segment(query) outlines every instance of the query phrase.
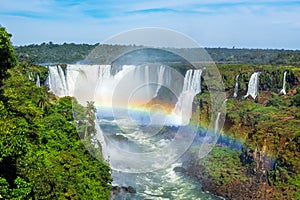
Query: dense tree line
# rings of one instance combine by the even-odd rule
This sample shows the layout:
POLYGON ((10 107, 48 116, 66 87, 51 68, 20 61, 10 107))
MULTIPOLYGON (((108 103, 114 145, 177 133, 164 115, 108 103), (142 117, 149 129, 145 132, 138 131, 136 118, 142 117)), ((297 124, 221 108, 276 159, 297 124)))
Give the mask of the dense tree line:
POLYGON ((37 86, 33 77, 39 75, 41 79, 45 79, 47 68, 23 63, 18 63, 12 49, 9 35, 4 28, 0 28, 0 75, 1 79, 0 98, 0 199, 109 199, 111 184, 110 169, 107 163, 99 155, 97 160, 92 156, 82 142, 81 139, 86 141, 90 139, 89 133, 93 131, 93 103, 89 101, 87 109, 80 105, 71 97, 58 98, 48 91, 48 86, 37 86), (81 124, 76 124, 73 118, 72 109, 75 105, 77 108, 77 115, 83 116, 81 124), (85 134, 79 132, 83 130, 91 130, 85 134), (79 135, 84 135, 84 137, 80 139, 79 135), (80 128, 76 131, 76 125, 80 128))
MULTIPOLYGON (((121 52, 125 49, 132 50, 140 48, 139 46, 108 45, 97 46, 100 44, 88 45, 90 44, 54 44, 50 42, 48 43, 43 43, 39 45, 35 44, 32 45, 15 47, 17 56, 20 61, 28 60, 34 63, 75 63, 83 60, 96 46, 99 58, 98 62, 106 63, 109 59, 110 56, 116 54, 116 52, 121 52)), ((286 65, 300 65, 300 50, 258 49, 214 48, 205 48, 205 49, 216 63, 229 63, 252 64, 263 64, 286 65)), ((187 55, 195 61, 203 58, 197 54, 202 51, 195 51, 195 49, 173 49, 163 48, 167 51, 170 50, 173 52, 177 52, 181 55, 187 55)), ((172 55, 168 61, 168 58, 171 54, 166 53, 168 56, 164 57, 164 61, 168 62, 174 60, 172 55)), ((153 57, 153 61, 156 61, 157 57, 153 57)))
POLYGON ((73 44, 75 43, 67 44, 65 43, 61 45, 52 43, 53 42, 48 42, 50 43, 43 43, 39 45, 32 45, 17 47, 15 47, 15 51, 18 57, 19 61, 28 61, 34 63, 75 63, 79 61, 84 59, 89 52, 97 45, 79 44, 73 44))

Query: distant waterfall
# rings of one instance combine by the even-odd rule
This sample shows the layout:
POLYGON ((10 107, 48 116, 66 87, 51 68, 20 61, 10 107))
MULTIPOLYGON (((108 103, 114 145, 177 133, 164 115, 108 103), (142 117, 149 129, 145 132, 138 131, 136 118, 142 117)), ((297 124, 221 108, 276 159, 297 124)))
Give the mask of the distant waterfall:
POLYGON ((40 87, 41 86, 40 81, 40 79, 39 74, 37 74, 35 79, 34 75, 35 76, 33 72, 29 72, 28 74, 28 78, 29 80, 34 82, 35 81, 36 86, 40 87))
POLYGON ((134 72, 134 76, 130 75, 131 80, 127 80, 130 82, 140 81, 144 81, 150 84, 158 84, 150 87, 145 88, 148 95, 147 96, 153 97, 157 96, 161 86, 165 84, 170 82, 170 73, 165 68, 165 66, 161 66, 157 68, 148 66, 143 67, 139 67, 132 65, 124 65, 121 70, 114 75, 111 74, 111 65, 67 65, 63 70, 63 67, 59 65, 49 66, 49 75, 47 81, 51 91, 58 96, 62 97, 65 96, 74 96, 74 93, 76 81, 77 78, 80 73, 84 74, 88 72, 92 68, 97 68, 97 75, 96 79, 100 81, 105 86, 101 87, 112 91, 113 89, 112 85, 116 85, 117 82, 123 78, 127 72, 132 70, 134 72))
POLYGON ((32 75, 33 77, 33 72, 29 72, 28 74, 28 78, 29 80, 33 80, 32 75))
POLYGON ((36 86, 40 87, 41 86, 40 82, 40 78, 38 74, 37 75, 36 82, 36 86))
POLYGON ((163 86, 164 80, 164 76, 165 66, 160 66, 158 76, 158 86, 155 94, 155 98, 157 96, 159 91, 161 87, 162 84, 163 86))
POLYGON ((185 75, 183 81, 173 80, 173 74, 172 70, 163 66, 146 66, 124 65, 121 70, 113 75, 111 72, 111 65, 68 65, 64 68, 58 64, 54 66, 49 66, 49 75, 47 80, 50 90, 59 97, 72 96, 81 99, 81 102, 86 102, 89 98, 93 98, 97 96, 96 102, 98 105, 113 106, 111 102, 120 107, 128 107, 128 103, 132 103, 132 105, 145 105, 157 96, 162 86, 178 88, 177 94, 179 97, 170 117, 169 123, 180 125, 188 124, 192 113, 192 105, 194 97, 199 93, 201 93, 201 80, 202 70, 188 70, 185 75), (81 94, 74 94, 77 80, 79 76, 81 81, 80 84, 84 81, 84 75, 88 74, 86 86, 79 86, 83 87, 77 92, 81 94), (112 96, 116 94, 121 96, 114 97, 112 96), (91 90, 87 88, 96 88, 91 90), (182 90, 180 90, 181 87, 183 82, 182 90))
POLYGON ((261 72, 255 72, 251 75, 248 85, 248 89, 247 94, 243 97, 245 98, 249 96, 249 95, 253 97, 254 100, 257 97, 258 93, 259 80, 259 76, 261 72))
POLYGON ((286 77, 287 71, 284 72, 283 82, 283 86, 281 92, 280 90, 280 94, 282 94, 286 95, 286 77))
POLYGON ((233 97, 236 98, 237 97, 238 89, 238 85, 239 87, 238 83, 239 77, 239 73, 236 77, 236 79, 234 91, 233 97))
POLYGON ((217 117, 215 123, 214 133, 216 134, 219 130, 219 122, 221 113, 219 112, 218 111, 217 117))
POLYGON ((183 87, 182 91, 175 106, 175 107, 172 112, 178 117, 179 117, 177 124, 181 125, 185 125, 188 124, 192 114, 192 105, 194 97, 199 93, 201 93, 201 80, 202 70, 188 70, 185 75, 183 87))

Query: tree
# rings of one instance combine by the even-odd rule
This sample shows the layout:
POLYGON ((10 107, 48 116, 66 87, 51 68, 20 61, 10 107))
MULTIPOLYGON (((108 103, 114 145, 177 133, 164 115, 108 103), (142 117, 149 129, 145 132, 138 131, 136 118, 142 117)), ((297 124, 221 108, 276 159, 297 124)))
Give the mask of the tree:
MULTIPOLYGON (((14 67, 15 66, 17 61, 16 56, 14 53, 14 50, 12 45, 10 39, 12 35, 8 33, 4 27, 0 27, 0 80, 2 81, 7 75, 7 70, 14 67)), ((0 84, 1 86, 1 82, 0 84)))
POLYGON ((90 122, 93 118, 93 103, 89 104, 89 110, 80 105, 71 97, 59 98, 48 92, 48 87, 44 86, 38 87, 32 79, 38 75, 41 79, 45 79, 45 68, 40 66, 25 64, 27 63, 18 64, 13 53, 13 49, 9 40, 11 35, 6 32, 4 28, 0 28, 0 77, 1 75, 0 94, 0 199, 20 199, 24 200, 35 199, 109 199, 110 195, 111 183, 110 170, 109 165, 102 160, 92 156, 80 140, 72 114, 72 103, 84 113, 80 115, 91 115, 90 122))

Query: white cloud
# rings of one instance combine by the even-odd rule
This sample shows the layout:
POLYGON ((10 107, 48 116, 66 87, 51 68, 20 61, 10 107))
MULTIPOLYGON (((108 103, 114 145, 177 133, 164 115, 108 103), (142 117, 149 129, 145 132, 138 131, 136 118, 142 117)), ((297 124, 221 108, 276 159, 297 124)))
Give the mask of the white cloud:
POLYGON ((157 0, 141 2, 136 0, 126 1, 103 1, 97 4, 98 0, 81 1, 77 0, 67 1, 51 0, 31 0, 29 1, 17 0, 13 2, 9 0, 1 0, 0 5, 1 9, 0 13, 1 19, 0 24, 5 25, 13 35, 13 41, 17 44, 21 44, 38 43, 46 41, 61 42, 83 42, 96 43, 110 36, 119 32, 134 28, 149 26, 171 28, 185 33, 194 38, 201 44, 207 46, 225 46, 229 47, 236 46, 241 47, 300 48, 300 32, 299 28, 300 10, 300 4, 290 1, 286 1, 286 4, 282 1, 265 0, 264 2, 244 0, 238 0, 230 1, 229 5, 223 0, 217 0, 213 1, 207 0, 202 1, 190 0, 161 1, 157 0), (23 17, 17 16, 18 12, 23 12, 23 17), (155 13, 148 9, 157 9, 155 13), (131 13, 128 11, 141 11, 131 13), (29 12, 27 17, 25 12, 29 12))

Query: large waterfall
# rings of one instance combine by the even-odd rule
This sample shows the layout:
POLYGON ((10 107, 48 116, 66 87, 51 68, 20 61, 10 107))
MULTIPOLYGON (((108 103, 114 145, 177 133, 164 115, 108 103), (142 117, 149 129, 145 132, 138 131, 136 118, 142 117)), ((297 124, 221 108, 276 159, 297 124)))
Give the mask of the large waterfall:
POLYGON ((280 94, 284 94, 285 96, 286 92, 286 77, 287 71, 284 72, 283 82, 282 91, 281 89, 280 94))
POLYGON ((250 80, 248 84, 248 89, 247 94, 243 97, 245 98, 249 96, 249 95, 253 97, 254 100, 257 97, 258 93, 259 80, 259 76, 261 72, 255 72, 251 75, 250 80))
MULTIPOLYGON (((52 92, 59 96, 71 95, 76 97, 78 101, 84 103, 84 100, 94 100, 97 107, 97 133, 95 137, 101 144, 103 157, 109 161, 112 168, 113 185, 120 186, 121 190, 131 185, 136 190, 136 194, 121 193, 114 199, 218 199, 218 198, 202 191, 200 185, 189 179, 183 174, 175 172, 174 168, 183 165, 180 160, 165 166, 173 157, 185 151, 184 147, 189 144, 189 140, 193 126, 181 126, 183 131, 175 134, 174 138, 170 139, 159 134, 154 135, 156 125, 163 125, 167 123, 172 123, 176 125, 185 125, 189 122, 192 112, 192 105, 194 97, 201 92, 201 80, 202 70, 188 70, 184 77, 174 69, 161 65, 154 66, 148 65, 144 66, 124 65, 116 72, 112 73, 112 66, 106 65, 68 65, 64 67, 58 65, 49 67, 48 83, 52 92), (170 90, 177 99, 172 104, 167 116, 161 117, 161 112, 164 108, 156 104, 165 98, 169 99, 166 88, 170 90), (149 129, 149 124, 136 126, 135 121, 144 121, 148 114, 152 125, 149 129), (150 168, 157 169, 151 172, 146 171, 150 168), (179 117, 180 121, 170 122, 179 117), (139 167, 141 168, 143 173, 139 173, 139 167), (161 156, 153 157, 156 153, 161 156)), ((219 127, 220 113, 216 117, 214 133, 218 131, 219 127)), ((176 132, 177 128, 172 127, 169 131, 176 132)))
MULTIPOLYGON (((97 69, 96 81, 95 84, 97 85, 93 91, 96 103, 101 106, 109 106, 128 107, 128 102, 134 104, 133 106, 146 104, 157 96, 162 86, 169 88, 178 98, 177 102, 173 110, 166 123, 179 125, 188 124, 192 113, 192 103, 196 94, 201 93, 201 78, 202 70, 188 70, 185 75, 182 89, 179 88, 182 84, 177 78, 173 78, 174 74, 173 70, 162 65, 153 67, 147 65, 143 67, 131 65, 124 65, 120 71, 113 75, 110 65, 68 65, 64 67, 58 65, 53 66, 49 66, 49 73, 48 82, 50 90, 59 97, 68 96, 76 96, 80 94, 74 94, 78 75, 81 74, 83 77, 88 71, 92 67, 97 69), (117 92, 122 94, 113 99, 113 95, 116 95, 117 92)), ((164 120, 159 123, 165 122, 164 120)))
POLYGON ((177 120, 177 124, 183 125, 187 125, 188 124, 192 114, 192 105, 194 97, 199 93, 201 93, 201 80, 202 70, 198 69, 200 70, 188 70, 185 75, 184 79, 184 83, 182 91, 179 97, 174 109, 173 110, 173 114, 174 114, 178 117, 177 120))
POLYGON ((234 91, 233 97, 236 98, 237 97, 238 89, 238 85, 239 87, 238 83, 239 77, 239 73, 236 77, 236 79, 234 91))
POLYGON ((124 77, 128 71, 134 71, 135 77, 130 77, 134 79, 128 80, 133 83, 136 79, 141 80, 145 80, 150 83, 156 83, 155 91, 156 96, 161 86, 164 82, 164 75, 165 67, 161 65, 158 69, 157 75, 152 74, 151 79, 149 78, 151 73, 155 73, 155 69, 154 71, 153 68, 149 69, 149 66, 145 66, 145 68, 138 69, 138 67, 131 65, 124 65, 121 71, 114 75, 111 74, 111 65, 67 65, 65 68, 60 65, 48 66, 49 72, 48 83, 51 91, 58 96, 62 97, 65 96, 74 96, 74 92, 77 76, 78 78, 79 73, 86 74, 88 70, 92 67, 97 69, 97 80, 103 84, 106 84, 106 89, 113 89, 113 87, 107 84, 112 84, 112 81, 118 81, 124 77), (140 72, 142 74, 137 74, 140 72))

